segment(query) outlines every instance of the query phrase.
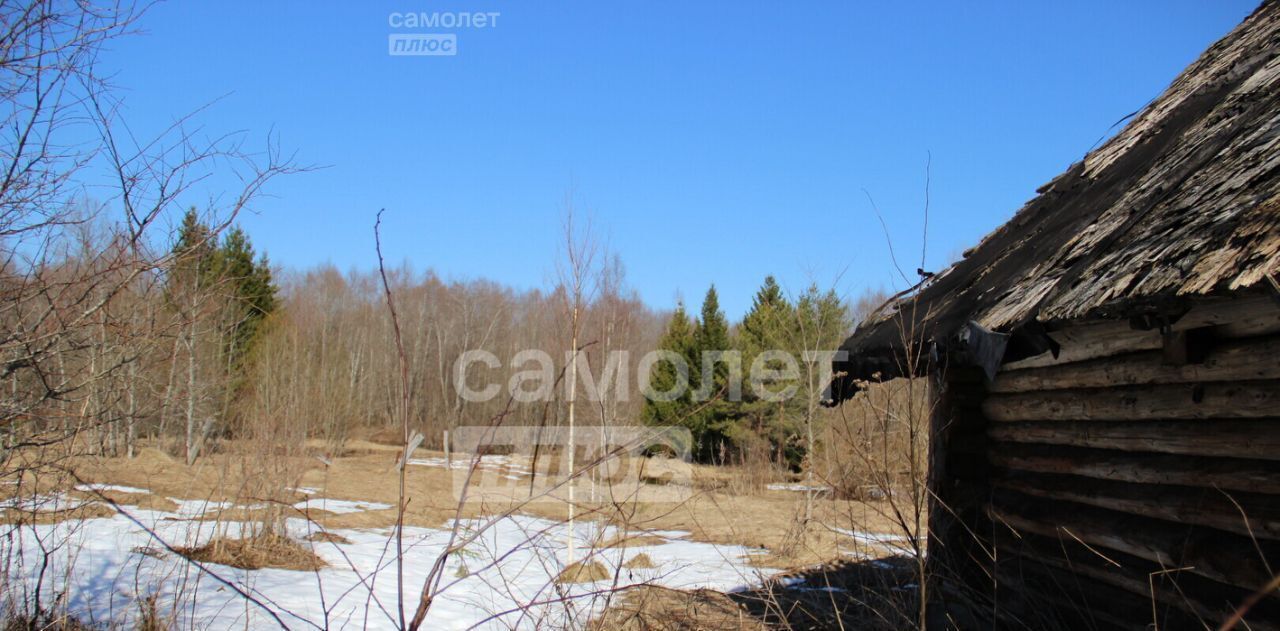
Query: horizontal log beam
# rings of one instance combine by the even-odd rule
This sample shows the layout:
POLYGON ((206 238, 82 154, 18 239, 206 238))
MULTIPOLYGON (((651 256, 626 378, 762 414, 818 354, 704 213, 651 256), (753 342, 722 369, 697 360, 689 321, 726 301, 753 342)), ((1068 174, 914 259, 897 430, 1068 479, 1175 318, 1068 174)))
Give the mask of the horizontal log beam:
POLYGON ((1023 474, 1015 476, 995 478, 993 485, 999 488, 1013 490, 1032 497, 1073 502, 1135 515, 1213 528, 1241 536, 1280 540, 1280 496, 1181 486, 1136 484, 1070 476, 1034 474, 1023 474))
MULTIPOLYGON (((1108 558, 1104 560, 1095 552, 1070 539, 1054 539, 1020 531, 1017 535, 998 533, 996 537, 1002 567, 998 570, 997 577, 1033 573, 1050 567, 1054 579, 1039 590, 1066 592, 1074 599, 1087 599, 1088 607, 1118 605, 1131 607, 1144 625, 1159 621, 1159 628, 1201 628, 1206 625, 1213 629, 1232 614, 1252 593, 1173 568, 1164 567, 1118 551, 1108 551, 1108 558)), ((1280 604, 1273 599, 1254 607, 1245 618, 1250 629, 1277 630, 1280 604)), ((1027 594, 1011 593, 1006 587, 1005 598, 1024 598, 1034 604, 1039 601, 1040 593, 1027 594)))
POLYGON ((1233 491, 1280 494, 1280 469, 1274 462, 1253 459, 1219 458, 1160 454, 1137 454, 1106 450, 1056 446, 992 442, 988 455, 991 463, 998 467, 1019 471, 1068 475, 1143 484, 1157 484, 1215 488, 1233 491))
POLYGON ((994 423, 987 428, 987 436, 993 440, 1009 442, 1059 445, 1127 451, 1273 460, 1280 460, 1280 419, 1251 420, 1105 422, 1101 421, 1055 421, 994 423))
POLYGON ((1127 321, 1109 321, 1068 327, 1058 331, 1051 332, 1050 336, 1059 344, 1059 354, 1055 357, 1049 352, 1003 365, 1001 371, 1062 365, 1126 353, 1155 350, 1162 348, 1162 339, 1158 331, 1141 331, 1133 329, 1127 321))
POLYGON ((1098 553, 1105 556, 1107 550, 1116 550, 1170 568, 1187 568, 1189 572, 1248 591, 1258 590, 1272 579, 1267 563, 1280 560, 1280 544, 1268 541, 1254 541, 1220 532, 1068 502, 1052 502, 1008 491, 995 493, 990 511, 992 519, 1017 531, 1024 531, 1065 541, 1077 541, 1098 549, 1098 553))
POLYGON ((1122 421, 1127 420, 1211 419, 1280 417, 1280 382, 1269 380, 1243 382, 1131 386, 1049 391, 991 395, 982 403, 982 411, 991 421, 1092 420, 1122 421))
POLYGON ((1003 597, 998 601, 1003 624, 990 628, 1029 629, 1138 629, 1147 627, 1151 622, 1150 609, 1138 595, 1115 591, 1108 585, 1091 581, 1081 581, 1079 576, 1043 564, 1031 565, 1002 564, 996 571, 995 580, 1003 597))
MULTIPOLYGON (((1003 369, 1012 370, 1065 364, 1125 353, 1160 349, 1162 345, 1161 335, 1157 330, 1141 331, 1133 329, 1127 321, 1106 321, 1064 327, 1049 334, 1061 345, 1057 358, 1047 352, 1040 355, 1004 365, 1003 369)), ((1196 307, 1172 324, 1171 331, 1181 331, 1213 326, 1213 334, 1220 338, 1243 338, 1280 333, 1280 311, 1269 296, 1235 300, 1227 299, 1208 301, 1196 307)))
POLYGON ((989 392, 1010 393, 1063 389, 1112 387, 1116 386, 1280 379, 1280 336, 1256 340, 1234 340, 1215 346, 1203 363, 1178 366, 1165 365, 1161 351, 1149 351, 1054 366, 1000 372, 989 387, 989 392))

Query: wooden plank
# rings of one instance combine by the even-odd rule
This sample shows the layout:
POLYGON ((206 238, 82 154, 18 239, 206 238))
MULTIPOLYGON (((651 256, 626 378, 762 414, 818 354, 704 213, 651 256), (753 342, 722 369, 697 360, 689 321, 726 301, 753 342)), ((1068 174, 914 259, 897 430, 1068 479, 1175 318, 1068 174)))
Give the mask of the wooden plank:
POLYGON ((1130 386, 1110 388, 1095 388, 991 395, 982 403, 982 410, 988 419, 995 422, 1058 420, 1094 421, 1260 418, 1280 417, 1280 382, 1270 380, 1243 382, 1130 386))
MULTIPOLYGON (((1159 330, 1135 331, 1127 321, 1103 321, 1064 327, 1049 334, 1062 346, 1057 359, 1048 353, 1003 365, 1002 370, 1016 370, 1066 364, 1120 354, 1162 348, 1159 330)), ((1170 327, 1174 332, 1210 326, 1214 328, 1213 333, 1220 338, 1242 338, 1280 333, 1280 311, 1273 299, 1264 296, 1237 300, 1223 299, 1208 301, 1192 309, 1170 327)))
POLYGON ((1280 460, 1280 419, 1263 419, 1258 420, 1172 421, 1105 422, 1099 421, 1060 421, 996 423, 988 427, 987 434, 993 440, 1011 442, 1062 445, 1127 451, 1259 459, 1264 460, 1280 460))
POLYGON ((1138 454, 1099 449, 993 442, 988 454, 992 465, 1008 469, 1038 473, 1060 474, 1144 484, 1159 484, 1214 488, 1235 491, 1280 494, 1280 468, 1271 461, 1238 458, 1219 458, 1157 454, 1138 454))
POLYGON ((1270 581, 1269 561, 1280 559, 1280 544, 1270 541, 1256 541, 1215 531, 1068 502, 1047 501, 1008 491, 995 494, 991 508, 992 519, 1013 529, 1064 540, 1075 540, 1096 548, 1122 552, 1150 561, 1164 567, 1187 567, 1188 571, 1209 579, 1249 591, 1259 589, 1270 581))
POLYGON ((1176 522, 1204 526, 1243 536, 1280 540, 1280 496, 1180 486, 1135 484, 1070 476, 1035 474, 1016 475, 993 479, 993 486, 1017 491, 1026 495, 1045 499, 1069 501, 1122 512, 1176 522))
POLYGON ((1061 389, 1203 382, 1280 379, 1280 336, 1258 339, 1226 341, 1213 348, 1203 363, 1178 366, 1165 365, 1161 351, 1147 351, 1054 366, 1000 372, 988 389, 995 393, 1012 393, 1061 389))

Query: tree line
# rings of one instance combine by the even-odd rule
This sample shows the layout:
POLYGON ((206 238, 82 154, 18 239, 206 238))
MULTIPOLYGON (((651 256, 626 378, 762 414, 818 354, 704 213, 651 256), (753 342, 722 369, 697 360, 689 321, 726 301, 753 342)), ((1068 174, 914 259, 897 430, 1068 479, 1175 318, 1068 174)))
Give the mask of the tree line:
MULTIPOLYGON (((600 375, 619 350, 635 376, 646 352, 658 349, 687 358, 689 389, 672 401, 620 394, 621 384, 578 407, 578 424, 609 426, 642 423, 686 426, 694 437, 693 455, 702 462, 730 462, 749 457, 799 468, 812 444, 824 369, 811 353, 835 349, 851 329, 853 306, 814 285, 790 299, 772 276, 765 279, 743 321, 732 325, 722 312, 714 285, 695 318, 679 302, 671 312, 649 308, 628 284, 618 256, 596 256, 570 280, 547 288, 518 291, 487 280, 451 281, 404 266, 387 272, 401 320, 409 386, 408 411, 401 411, 397 348, 377 272, 341 272, 328 265, 300 272, 274 268, 241 227, 220 228, 192 208, 182 216, 161 265, 136 274, 106 297, 91 343, 65 349, 54 371, 62 382, 87 384, 53 393, 8 424, 8 441, 60 433, 87 437, 97 453, 132 455, 145 440, 193 463, 221 440, 264 436, 298 445, 318 439, 336 454, 353 438, 399 441, 403 413, 428 447, 441 448, 445 430, 475 424, 563 425, 567 419, 570 386, 581 400, 584 386, 568 379, 574 338, 581 349, 578 369, 600 375), (505 396, 472 401, 459 387, 481 388, 480 379, 517 384, 528 367, 515 360, 480 373, 457 369, 464 352, 483 350, 510 361, 529 349, 542 349, 553 359, 557 385, 549 401, 512 402, 505 396), (734 368, 729 361, 713 362, 709 371, 701 370, 704 354, 736 350, 742 367, 759 363, 775 375, 764 384, 746 384, 738 397, 726 395, 734 368)), ((40 266, 40 276, 71 274, 94 249, 125 251, 119 231, 81 229, 81 248, 40 266)), ((11 391, 39 392, 40 372, 20 370, 10 361, 11 391)), ((651 387, 664 391, 677 379, 677 365, 664 359, 652 367, 651 387)))
MULTIPOLYGON (((400 425, 397 355, 390 320, 376 273, 321 267, 304 271, 273 271, 265 253, 257 253, 248 234, 234 225, 221 234, 192 208, 177 227, 166 265, 114 299, 148 328, 128 331, 129 339, 106 343, 115 327, 101 327, 102 348, 133 349, 117 388, 98 384, 80 405, 116 422, 92 425, 96 449, 104 453, 134 453, 139 438, 156 442, 193 463, 213 439, 247 437, 269 426, 273 435, 297 442, 320 438, 336 451, 352 438, 396 439, 400 425)), ((790 300, 772 276, 765 279, 743 321, 731 325, 720 308, 715 286, 709 288, 697 317, 691 317, 681 302, 670 313, 651 309, 627 286, 622 261, 616 255, 585 270, 590 288, 578 288, 580 371, 600 371, 617 351, 624 351, 632 375, 644 353, 658 348, 687 358, 689 388, 673 400, 618 395, 617 387, 592 401, 578 422, 605 426, 643 423, 688 427, 694 439, 693 455, 702 462, 724 462, 750 455, 795 468, 800 465, 810 444, 823 382, 815 353, 836 348, 850 330, 852 308, 834 293, 812 285, 790 300), (713 361, 710 372, 702 370, 704 354, 736 350, 741 366, 764 365, 775 377, 764 384, 745 384, 739 396, 727 396, 733 361, 713 361)), ((561 425, 566 417, 568 361, 574 330, 568 325, 574 285, 561 283, 548 290, 517 291, 489 281, 446 281, 436 274, 403 267, 389 271, 390 286, 402 319, 408 369, 410 426, 426 435, 426 445, 441 448, 444 430, 499 419, 512 424, 561 425), (472 401, 461 395, 459 382, 478 378, 456 369, 463 352, 482 350, 510 359, 527 349, 543 349, 556 361, 557 387, 551 402, 512 403, 503 397, 472 401)), ((675 363, 663 360, 654 365, 651 387, 666 391, 677 378, 675 363)), ((483 377, 503 383, 516 378, 524 366, 514 361, 483 377)), ((91 370, 104 359, 91 356, 83 369, 91 370)))

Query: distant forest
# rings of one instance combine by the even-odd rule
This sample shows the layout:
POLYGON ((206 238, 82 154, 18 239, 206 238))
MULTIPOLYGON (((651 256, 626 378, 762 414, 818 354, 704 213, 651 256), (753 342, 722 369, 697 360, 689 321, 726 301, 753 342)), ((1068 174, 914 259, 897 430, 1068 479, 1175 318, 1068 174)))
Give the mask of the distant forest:
MULTIPOLYGON (((221 437, 251 437, 265 425, 296 440, 324 439, 337 451, 351 438, 399 439, 400 366, 386 296, 377 270, 344 273, 328 265, 302 271, 274 269, 244 231, 232 225, 220 231, 191 210, 177 230, 164 265, 142 272, 110 297, 95 333, 103 340, 60 362, 64 380, 92 382, 82 398, 44 401, 45 406, 89 406, 98 418, 112 419, 90 429, 102 453, 132 453, 139 439, 157 439, 191 463, 221 437), (103 365, 115 361, 128 369, 103 371, 103 365)), ((762 387, 788 397, 762 396, 747 382, 740 397, 728 397, 729 362, 715 362, 704 376, 701 359, 706 352, 737 350, 747 368, 764 352, 782 350, 801 358, 806 351, 833 350, 850 331, 857 316, 880 303, 878 293, 868 292, 852 303, 814 284, 792 297, 771 277, 765 279, 743 321, 730 323, 720 308, 715 287, 710 287, 695 317, 680 302, 670 311, 649 308, 628 285, 620 257, 595 252, 580 275, 579 370, 599 376, 612 355, 625 350, 627 380, 579 411, 579 424, 623 425, 641 422, 687 426, 695 438, 694 455, 705 462, 738 461, 748 455, 796 468, 804 457, 821 390, 811 361, 762 387), (654 348, 687 357, 689 390, 673 401, 649 401, 637 387, 637 363, 654 348), (693 400, 698 390, 710 391, 710 401, 693 400)), ((387 280, 400 318, 407 369, 410 426, 425 434, 427 446, 440 448, 444 430, 462 425, 487 423, 503 414, 504 424, 563 424, 566 388, 557 381, 552 400, 508 403, 507 390, 529 366, 519 353, 537 348, 552 358, 551 372, 563 378, 570 348, 572 289, 564 280, 547 290, 518 291, 487 280, 446 281, 433 272, 399 268, 387 270, 387 280), (459 378, 503 385, 502 396, 470 401, 459 393, 459 378), (460 355, 477 349, 492 353, 502 365, 458 370, 460 355)), ((676 377, 673 362, 659 361, 652 369, 652 387, 666 390, 676 377)), ((71 250, 61 262, 45 261, 49 274, 78 265, 71 250)), ((771 371, 785 368, 783 360, 764 358, 771 371)))

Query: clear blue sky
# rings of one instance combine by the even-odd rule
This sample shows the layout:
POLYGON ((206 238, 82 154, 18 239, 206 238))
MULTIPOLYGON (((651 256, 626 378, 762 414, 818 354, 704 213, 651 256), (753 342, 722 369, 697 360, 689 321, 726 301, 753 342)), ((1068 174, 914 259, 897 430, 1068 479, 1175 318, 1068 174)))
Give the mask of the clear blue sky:
POLYGON ((919 264, 926 155, 933 154, 927 267, 935 270, 1005 220, 1045 182, 1078 159, 1119 120, 1158 94, 1182 68, 1253 10, 1255 0, 1155 2, 584 2, 312 2, 260 1, 172 2, 155 7, 140 24, 145 34, 116 43, 103 59, 125 91, 126 115, 139 135, 224 95, 200 120, 211 130, 246 130, 258 142, 272 129, 302 161, 330 167, 278 181, 242 224, 276 263, 297 269, 329 261, 343 269, 375 265, 371 226, 378 208, 387 208, 387 256, 458 279, 485 277, 520 288, 547 287, 554 275, 562 201, 570 188, 627 266, 630 282, 653 307, 669 308, 679 294, 695 305, 713 281, 730 318, 741 317, 763 277, 772 272, 792 292, 814 281, 854 296, 864 286, 896 287, 883 234, 862 189, 871 192, 884 215, 903 267, 910 275, 919 264), (499 11, 497 25, 481 29, 391 29, 387 16, 394 11, 499 11), (389 57, 389 33, 457 32, 458 54, 452 57, 389 57))

